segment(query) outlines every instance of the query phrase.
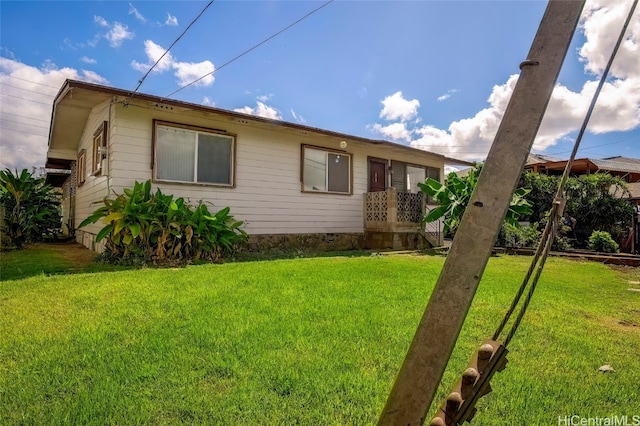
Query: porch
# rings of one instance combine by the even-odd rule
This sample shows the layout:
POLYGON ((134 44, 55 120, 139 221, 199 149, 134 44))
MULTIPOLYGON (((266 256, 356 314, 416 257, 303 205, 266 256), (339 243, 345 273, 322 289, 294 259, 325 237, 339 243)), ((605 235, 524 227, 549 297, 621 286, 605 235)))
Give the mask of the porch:
POLYGON ((442 246, 443 242, 442 222, 440 220, 428 223, 422 222, 427 211, 436 206, 427 204, 426 199, 423 193, 398 192, 394 187, 390 187, 383 191, 364 193, 364 221, 365 247, 371 249, 421 249, 442 246))

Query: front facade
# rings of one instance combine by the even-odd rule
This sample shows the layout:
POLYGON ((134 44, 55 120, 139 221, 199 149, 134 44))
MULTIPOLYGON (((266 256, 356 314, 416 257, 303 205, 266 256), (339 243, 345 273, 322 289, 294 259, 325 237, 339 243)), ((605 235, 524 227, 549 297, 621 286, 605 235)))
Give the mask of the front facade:
POLYGON ((397 209, 418 208, 424 211, 425 200, 415 198, 412 206, 397 202, 397 193, 416 193, 416 183, 428 176, 442 179, 445 157, 435 154, 383 141, 376 141, 238 113, 140 94, 131 97, 127 91, 75 81, 66 81, 54 102, 46 168, 73 171, 64 182, 65 224, 80 243, 99 252, 103 248, 94 241, 101 224, 75 229, 76 225, 90 215, 104 198, 132 187, 135 181, 152 180, 154 186, 169 194, 184 198, 194 204, 201 200, 213 211, 229 206, 234 217, 245 222, 244 229, 251 237, 253 249, 284 247, 331 249, 364 248, 400 248, 404 240, 416 245, 424 226, 416 222, 412 226, 381 227, 379 223, 367 227, 367 209, 389 210, 388 220, 397 209), (396 206, 367 204, 367 193, 384 193, 396 199, 396 206), (405 235, 393 237, 393 233, 414 232, 413 241, 405 235), (392 233, 392 238, 376 238, 375 233, 392 233))

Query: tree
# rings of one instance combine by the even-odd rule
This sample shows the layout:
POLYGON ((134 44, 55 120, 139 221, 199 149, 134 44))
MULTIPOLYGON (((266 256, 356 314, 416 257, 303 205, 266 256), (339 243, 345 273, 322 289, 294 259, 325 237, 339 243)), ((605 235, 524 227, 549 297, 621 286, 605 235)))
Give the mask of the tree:
POLYGON ((571 178, 567 182, 565 189, 567 201, 566 211, 577 220, 574 228, 577 240, 582 242, 587 241, 593 231, 607 231, 617 242, 625 232, 633 214, 633 206, 625 199, 629 194, 626 183, 619 177, 604 173, 597 173, 589 175, 571 178))
MULTIPOLYGON (((612 235, 617 241, 626 230, 627 224, 632 216, 632 205, 624 199, 629 194, 626 184, 621 178, 605 173, 597 173, 578 177, 570 177, 565 186, 565 192, 566 202, 565 211, 576 220, 573 229, 577 241, 584 245, 591 234, 595 231, 605 231, 612 235)), ((531 203, 532 213, 528 220, 532 222, 544 223, 556 193, 560 180, 560 176, 551 176, 529 172, 524 172, 522 176, 522 185, 530 191, 527 195, 527 200, 531 203)))
POLYGON ((0 202, 5 208, 5 215, 4 219, 7 229, 7 234, 11 241, 17 248, 21 248, 27 243, 41 241, 45 238, 54 235, 60 230, 61 225, 60 204, 58 195, 50 185, 46 185, 43 178, 36 178, 24 168, 20 173, 6 169, 0 172, 0 202))
MULTIPOLYGON (((445 183, 443 184, 432 178, 427 178, 424 183, 418 183, 421 190, 438 202, 439 206, 431 210, 425 218, 426 223, 443 218, 445 234, 455 234, 471 196, 477 184, 478 177, 481 169, 481 164, 471 169, 467 176, 459 177, 454 171, 448 175, 445 183)), ((514 226, 519 226, 518 219, 522 216, 531 214, 530 204, 525 198, 529 190, 520 187, 515 192, 504 220, 514 226)))

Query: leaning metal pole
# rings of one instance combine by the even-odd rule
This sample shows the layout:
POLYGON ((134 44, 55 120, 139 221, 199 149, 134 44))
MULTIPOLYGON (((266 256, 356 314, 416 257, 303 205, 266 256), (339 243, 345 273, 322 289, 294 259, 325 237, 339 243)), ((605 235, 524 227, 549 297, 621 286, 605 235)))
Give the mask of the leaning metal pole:
POLYGON ((421 425, 424 421, 453 349, 478 286, 527 157, 531 149, 584 5, 584 0, 550 0, 526 60, 521 65, 521 73, 468 206, 465 212, 438 280, 379 420, 379 425, 421 425))

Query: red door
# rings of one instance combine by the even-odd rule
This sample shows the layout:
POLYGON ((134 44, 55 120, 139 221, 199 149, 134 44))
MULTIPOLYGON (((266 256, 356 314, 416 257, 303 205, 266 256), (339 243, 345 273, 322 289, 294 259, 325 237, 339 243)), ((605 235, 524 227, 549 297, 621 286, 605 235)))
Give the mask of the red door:
POLYGON ((377 192, 386 190, 387 172, 387 166, 386 161, 380 160, 369 159, 369 192, 377 192))

